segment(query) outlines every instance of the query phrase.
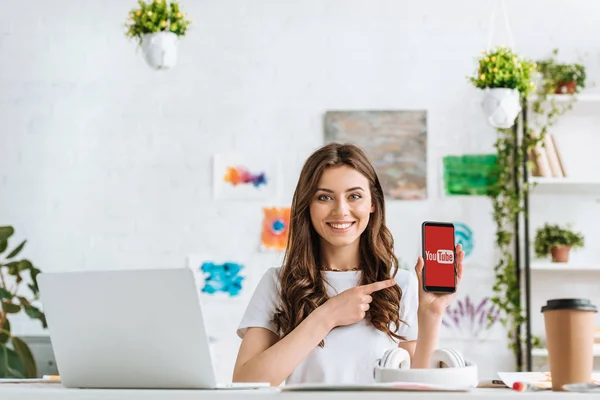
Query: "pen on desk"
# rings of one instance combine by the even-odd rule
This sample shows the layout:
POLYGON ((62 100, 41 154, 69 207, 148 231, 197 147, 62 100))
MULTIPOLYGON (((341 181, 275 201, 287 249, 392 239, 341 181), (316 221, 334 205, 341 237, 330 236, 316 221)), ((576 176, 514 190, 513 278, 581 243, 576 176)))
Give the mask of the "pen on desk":
POLYGON ((523 382, 514 382, 512 388, 517 391, 521 392, 538 391, 542 391, 547 390, 543 387, 538 385, 525 383, 523 382))
POLYGON ((60 376, 58 375, 43 375, 43 379, 46 380, 60 380, 60 376))

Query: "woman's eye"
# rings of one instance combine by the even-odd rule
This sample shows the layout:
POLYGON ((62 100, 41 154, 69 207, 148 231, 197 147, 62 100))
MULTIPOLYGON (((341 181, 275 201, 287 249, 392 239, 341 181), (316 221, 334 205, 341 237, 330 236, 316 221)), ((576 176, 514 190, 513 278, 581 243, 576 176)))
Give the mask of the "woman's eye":
POLYGON ((322 201, 326 201, 326 200, 330 199, 330 196, 326 195, 319 195, 318 198, 318 200, 322 201))
POLYGON ((356 193, 349 196, 351 197, 351 198, 356 200, 361 198, 362 197, 358 194, 356 193))

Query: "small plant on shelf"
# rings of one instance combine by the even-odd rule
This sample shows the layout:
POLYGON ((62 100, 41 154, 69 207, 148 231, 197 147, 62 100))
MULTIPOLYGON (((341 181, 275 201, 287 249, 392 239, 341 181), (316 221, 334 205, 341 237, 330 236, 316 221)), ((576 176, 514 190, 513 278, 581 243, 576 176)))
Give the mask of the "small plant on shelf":
POLYGON ((552 57, 538 62, 538 69, 541 74, 542 80, 540 87, 541 91, 547 94, 572 94, 579 93, 586 85, 586 68, 581 64, 575 63, 571 64, 565 63, 560 63, 555 60, 558 53, 558 49, 553 49, 552 57))
MULTIPOLYGON (((27 259, 15 259, 27 242, 23 241, 4 257, 0 257, 0 378, 37 378, 37 370, 35 360, 27 343, 20 338, 12 334, 10 321, 10 317, 22 311, 29 317, 40 321, 43 328, 47 328, 45 314, 32 303, 38 300, 39 292, 36 276, 41 272, 27 259), (20 286, 26 282, 31 295, 27 297, 20 286)), ((15 231, 12 226, 1 226, 0 231, 0 256, 8 249, 8 241, 15 231)))
POLYGON ((572 109, 577 100, 575 94, 580 93, 586 86, 586 69, 584 65, 576 63, 570 64, 557 62, 556 57, 559 49, 553 49, 551 57, 538 61, 537 66, 541 79, 530 107, 534 114, 526 138, 528 147, 532 148, 543 142, 547 133, 566 112, 572 109), (568 101, 557 102, 556 94, 567 96, 568 101))
POLYGON ((543 258, 550 255, 553 262, 568 262, 569 257, 569 253, 572 248, 584 247, 584 238, 581 233, 575 232, 568 227, 563 227, 546 223, 545 225, 537 230, 534 242, 534 248, 536 257, 543 258))

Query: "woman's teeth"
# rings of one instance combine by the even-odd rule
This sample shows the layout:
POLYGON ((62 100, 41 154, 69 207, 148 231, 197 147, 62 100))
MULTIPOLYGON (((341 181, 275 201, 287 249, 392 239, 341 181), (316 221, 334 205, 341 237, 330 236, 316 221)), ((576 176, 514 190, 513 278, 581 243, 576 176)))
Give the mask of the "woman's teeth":
POLYGON ((352 221, 351 223, 348 223, 338 224, 329 223, 327 224, 336 229, 346 229, 350 227, 353 223, 352 221))

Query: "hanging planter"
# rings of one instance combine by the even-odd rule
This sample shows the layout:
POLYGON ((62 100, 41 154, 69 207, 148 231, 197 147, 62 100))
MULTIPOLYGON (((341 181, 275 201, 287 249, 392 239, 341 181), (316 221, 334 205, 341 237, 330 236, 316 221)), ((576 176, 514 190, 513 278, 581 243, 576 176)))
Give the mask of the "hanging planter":
POLYGON ((146 61, 148 65, 155 69, 166 69, 174 67, 177 61, 177 46, 178 36, 171 32, 157 32, 159 33, 144 34, 142 37, 142 41, 141 45, 145 61, 146 61))
POLYGON ((190 21, 185 19, 185 15, 181 12, 178 1, 157 0, 147 3, 142 0, 137 0, 140 8, 131 10, 127 24, 126 37, 137 39, 145 60, 150 67, 157 70, 169 69, 175 66, 178 56, 178 42, 180 37, 185 35, 190 21))
POLYGON ((535 64, 521 57, 511 49, 504 46, 500 46, 488 51, 484 51, 478 62, 478 68, 475 75, 469 78, 470 82, 476 87, 484 90, 484 97, 482 103, 482 107, 488 122, 492 127, 505 129, 513 126, 521 110, 520 97, 526 97, 531 91, 535 90, 535 85, 532 80, 535 73, 535 64))
POLYGON ((512 127, 522 108, 520 104, 520 98, 518 90, 505 88, 487 88, 484 93, 484 97, 482 101, 482 108, 489 124, 495 128, 508 128, 512 127))

